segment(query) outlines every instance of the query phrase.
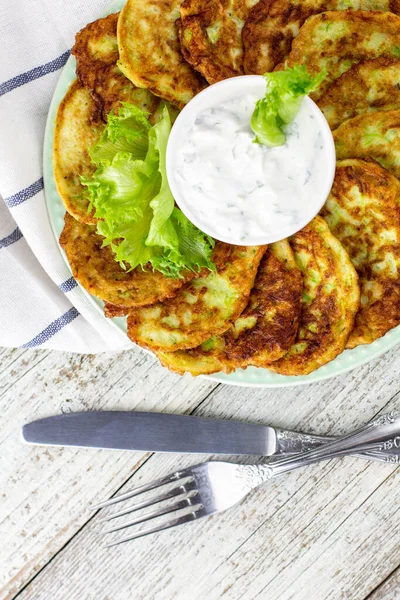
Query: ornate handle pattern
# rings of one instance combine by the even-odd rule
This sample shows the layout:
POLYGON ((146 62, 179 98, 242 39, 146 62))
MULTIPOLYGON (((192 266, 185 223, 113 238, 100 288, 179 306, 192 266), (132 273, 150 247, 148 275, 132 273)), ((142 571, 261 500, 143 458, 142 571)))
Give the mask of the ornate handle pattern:
POLYGON ((400 418, 392 412, 376 419, 351 434, 345 435, 298 455, 273 461, 268 464, 258 465, 238 465, 238 476, 249 489, 254 488, 273 477, 306 465, 340 456, 357 453, 371 451, 376 455, 385 451, 385 444, 391 448, 396 447, 397 441, 400 436, 400 418))
MULTIPOLYGON (((271 457, 270 461, 276 461, 280 455, 288 455, 302 453, 321 446, 336 439, 334 436, 320 436, 287 430, 282 430, 276 429, 277 439, 277 449, 275 455, 271 457)), ((384 442, 381 450, 377 451, 368 451, 363 453, 357 452, 355 456, 366 459, 390 463, 400 463, 400 435, 384 442)), ((373 422, 382 425, 382 416, 373 422)), ((388 414, 393 418, 396 419, 392 412, 388 414)), ((384 415, 383 418, 387 421, 388 415, 384 415)))

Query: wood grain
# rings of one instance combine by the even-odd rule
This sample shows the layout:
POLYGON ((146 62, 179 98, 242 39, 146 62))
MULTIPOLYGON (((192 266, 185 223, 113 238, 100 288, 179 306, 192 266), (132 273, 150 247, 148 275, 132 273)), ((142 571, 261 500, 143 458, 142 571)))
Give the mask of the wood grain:
POLYGON ((387 598, 379 592, 380 584, 396 586, 389 583, 400 560, 399 468, 348 458, 317 465, 284 476, 256 490, 241 503, 225 513, 109 550, 103 550, 97 515, 93 516, 87 508, 98 500, 207 457, 156 455, 111 451, 31 447, 20 444, 17 431, 26 421, 62 411, 99 409, 125 409, 152 410, 228 418, 265 423, 328 434, 341 433, 387 409, 400 406, 400 358, 395 350, 366 366, 335 379, 297 388, 269 389, 246 389, 220 385, 207 380, 177 377, 161 368, 152 357, 138 350, 114 355, 81 356, 51 352, 17 350, 2 352, 0 368, 0 405, 3 417, 0 423, 0 498, 0 550, 1 598, 72 600, 195 600, 272 598, 281 600, 355 600, 387 598))
POLYGON ((0 376, 0 403, 2 418, 0 424, 1 464, 0 477, 1 500, 0 551, 0 598, 13 596, 68 540, 88 519, 87 505, 89 496, 93 501, 118 489, 146 458, 146 454, 60 448, 46 448, 22 445, 19 438, 19 430, 25 422, 60 412, 94 409, 133 409, 184 412, 190 412, 217 385, 206 381, 183 378, 167 373, 148 355, 138 350, 114 355, 81 356, 41 351, 31 352, 11 351, 2 363, 3 372, 0 376))
POLYGON ((385 580, 368 596, 368 600, 398 600, 400 597, 400 566, 385 580))

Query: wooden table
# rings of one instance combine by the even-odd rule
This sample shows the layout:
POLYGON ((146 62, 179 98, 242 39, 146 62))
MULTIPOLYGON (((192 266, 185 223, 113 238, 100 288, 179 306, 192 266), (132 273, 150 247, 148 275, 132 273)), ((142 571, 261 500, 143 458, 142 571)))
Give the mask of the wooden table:
POLYGON ((199 461, 198 457, 83 449, 24 446, 19 439, 20 426, 31 420, 61 412, 97 409, 131 409, 172 412, 253 421, 329 434, 341 433, 381 411, 400 406, 400 351, 395 349, 370 364, 335 379, 302 387, 264 390, 229 387, 202 379, 182 378, 166 371, 150 356, 139 349, 123 353, 85 356, 45 351, 0 349, 0 598, 26 600, 244 600, 256 599, 281 600, 378 600, 400 598, 400 468, 351 458, 331 461, 289 474, 260 488, 228 512, 108 550, 103 549, 97 515, 89 511, 91 504, 177 468, 199 461))

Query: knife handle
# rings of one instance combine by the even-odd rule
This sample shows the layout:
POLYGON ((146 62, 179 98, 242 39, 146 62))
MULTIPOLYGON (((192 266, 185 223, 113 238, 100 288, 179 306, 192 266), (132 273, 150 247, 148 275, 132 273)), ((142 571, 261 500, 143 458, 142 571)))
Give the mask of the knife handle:
POLYGON ((275 428, 276 434, 276 443, 277 441, 276 455, 287 454, 295 454, 307 451, 320 446, 334 439, 333 437, 313 435, 289 430, 283 430, 275 428))
POLYGON ((240 465, 240 476, 244 477, 250 488, 254 488, 277 476, 304 466, 333 458, 347 455, 372 451, 373 455, 386 451, 388 441, 391 448, 394 439, 400 439, 400 415, 392 412, 378 418, 350 434, 334 438, 331 442, 294 456, 282 457, 277 460, 260 465, 240 465))
MULTIPOLYGON (((286 430, 276 429, 276 439, 277 445, 275 454, 270 458, 271 462, 277 459, 282 455, 290 455, 309 451, 335 439, 333 436, 321 436, 286 430)), ((354 453, 355 456, 369 460, 373 460, 381 462, 394 463, 400 463, 400 438, 398 436, 384 442, 383 449, 378 452, 370 451, 358 453, 354 453)))

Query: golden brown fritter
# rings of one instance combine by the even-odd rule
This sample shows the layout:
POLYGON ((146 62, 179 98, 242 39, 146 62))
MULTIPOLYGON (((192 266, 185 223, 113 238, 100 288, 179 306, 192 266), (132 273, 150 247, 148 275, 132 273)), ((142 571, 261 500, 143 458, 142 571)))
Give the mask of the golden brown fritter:
POLYGON ((104 314, 107 318, 122 317, 127 316, 128 312, 129 312, 129 307, 120 306, 109 303, 110 302, 105 302, 104 305, 104 314))
POLYGON ((315 100, 320 99, 330 85, 355 63, 376 58, 380 56, 389 58, 398 57, 400 50, 400 17, 391 13, 358 11, 348 10, 346 11, 329 11, 310 17, 301 28, 298 35, 293 41, 291 51, 287 59, 287 64, 291 67, 296 64, 302 64, 306 66, 308 72, 313 75, 325 68, 327 75, 319 88, 310 96, 315 100))
POLYGON ((232 329, 225 334, 225 351, 230 361, 238 367, 244 367, 249 365, 264 367, 282 357, 291 347, 295 339, 299 324, 303 281, 301 274, 296 264, 292 250, 287 240, 282 240, 271 245, 261 261, 254 286, 251 292, 249 302, 242 314, 235 322, 232 329))
POLYGON ((271 362, 280 358, 289 350, 295 338, 298 327, 301 307, 302 277, 294 259, 293 253, 287 239, 270 245, 260 263, 254 285, 251 291, 248 304, 242 313, 227 332, 221 336, 214 336, 196 348, 171 352, 156 352, 163 365, 180 374, 188 372, 194 375, 215 373, 219 371, 230 372, 236 368, 245 368, 249 365, 264 367, 271 362))
POLYGON ((353 327, 355 315, 359 307, 359 290, 357 274, 348 255, 341 244, 331 233, 324 219, 318 216, 302 230, 291 237, 291 245, 294 252, 296 262, 303 276, 303 302, 299 329, 294 343, 287 354, 282 358, 268 366, 270 370, 283 375, 307 375, 333 359, 344 350, 353 327))
POLYGON ((243 29, 242 34, 244 53, 244 71, 248 74, 263 74, 271 71, 289 55, 293 40, 298 34, 301 27, 309 17, 327 11, 339 11, 349 8, 367 11, 389 11, 395 13, 400 13, 400 0, 346 0, 303 0, 299 2, 295 0, 260 0, 250 12, 243 29))
POLYGON ((213 260, 216 265, 216 270, 185 284, 177 293, 175 297, 162 303, 157 303, 150 307, 137 309, 128 316, 128 336, 138 344, 151 350, 168 351, 196 347, 213 336, 223 333, 240 314, 246 306, 256 275, 259 263, 265 251, 265 246, 235 246, 217 242, 213 252, 213 260))
POLYGON ((400 60, 380 57, 376 59, 356 64, 348 71, 338 78, 318 101, 318 105, 324 114, 331 128, 335 129, 346 120, 362 114, 383 110, 389 110, 400 108, 400 60))
POLYGON ((367 344, 380 337, 400 322, 400 182, 377 164, 356 159, 338 161, 332 190, 321 213, 327 222, 333 235, 338 238, 348 253, 358 273, 361 292, 361 303, 347 347, 352 348, 361 344, 367 344))
MULTIPOLYGON (((76 219, 87 223, 96 222, 93 212, 88 213, 88 202, 84 187, 80 184, 80 176, 90 176, 96 170, 90 159, 89 150, 99 139, 105 125, 107 115, 111 109, 117 110, 120 102, 124 101, 132 103, 149 114, 149 122, 156 123, 165 104, 147 90, 137 88, 117 69, 118 50, 116 37, 117 13, 88 25, 77 34, 74 49, 77 61, 77 73, 80 80, 73 83, 59 106, 54 129, 53 162, 54 174, 58 191, 67 209, 76 219)), ((170 105, 170 115, 174 118, 175 108, 170 105)))
POLYGON ((119 57, 117 38, 117 25, 119 13, 115 13, 103 18, 97 20, 88 24, 75 35, 75 43, 71 51, 76 59, 76 74, 81 83, 96 95, 102 96, 102 82, 105 70, 107 72, 109 67, 114 67, 119 57))
POLYGON ((180 50, 176 21, 179 17, 180 0, 128 0, 121 12, 118 22, 118 42, 120 57, 118 65, 122 71, 136 86, 148 89, 156 95, 172 103, 181 108, 197 93, 206 86, 203 79, 184 59, 180 50))
POLYGON ((182 287, 183 283, 195 275, 187 272, 185 279, 174 279, 165 277, 162 273, 150 269, 142 270, 139 266, 131 271, 123 270, 115 259, 109 246, 102 248, 103 238, 97 234, 95 226, 81 223, 77 221, 67 213, 65 217, 65 225, 60 237, 60 243, 68 259, 73 274, 79 283, 92 294, 111 304, 121 307, 135 307, 148 305, 174 296, 178 289, 182 287))
POLYGON ((378 163, 400 180, 400 109, 391 111, 378 111, 374 113, 361 115, 347 121, 338 127, 333 133, 337 159, 353 158, 372 159, 378 163))
POLYGON ((195 348, 183 350, 178 350, 174 352, 155 351, 156 356, 158 357, 162 365, 166 367, 170 370, 181 375, 188 373, 194 376, 210 374, 220 372, 231 373, 238 366, 235 364, 231 364, 225 352, 225 340, 224 336, 213 336, 195 348))
POLYGON ((243 50, 241 34, 243 26, 251 8, 258 0, 185 0, 182 4, 180 10, 181 19, 179 25, 179 34, 182 53, 186 60, 211 84, 221 80, 243 74, 243 50))
POLYGON ((77 62, 76 69, 77 77, 86 88, 90 90, 99 106, 104 122, 111 109, 117 110, 121 102, 129 102, 134 104, 150 115, 150 122, 161 101, 146 89, 138 88, 124 75, 117 66, 119 55, 117 39, 117 25, 119 13, 115 13, 91 23, 77 33, 75 44, 72 50, 77 62))
POLYGON ((60 104, 57 112, 54 130, 53 151, 53 170, 58 192, 68 212, 77 219, 85 223, 95 222, 94 214, 88 212, 89 203, 85 194, 85 190, 80 181, 80 176, 91 176, 96 168, 91 162, 88 149, 97 142, 105 126, 101 120, 98 108, 88 90, 83 87, 77 80, 71 86, 60 104))

